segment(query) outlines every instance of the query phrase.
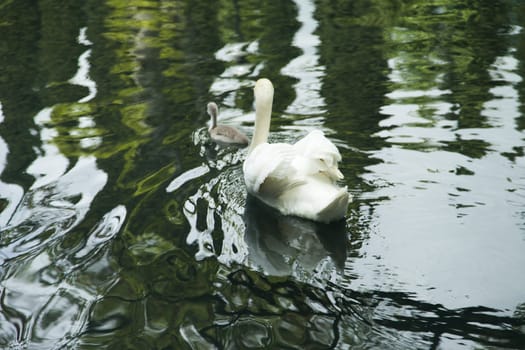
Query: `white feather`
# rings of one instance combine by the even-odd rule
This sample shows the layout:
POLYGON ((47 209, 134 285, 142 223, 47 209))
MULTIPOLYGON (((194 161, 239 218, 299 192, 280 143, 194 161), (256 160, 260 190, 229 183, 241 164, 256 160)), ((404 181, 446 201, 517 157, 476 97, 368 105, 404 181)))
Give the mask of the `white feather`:
POLYGON ((294 146, 298 153, 303 157, 301 160, 304 171, 314 175, 324 176, 333 181, 342 180, 344 177, 338 168, 338 162, 340 162, 342 158, 338 150, 334 144, 324 136, 323 132, 319 130, 314 130, 295 143, 294 146))
POLYGON ((260 79, 256 84, 254 91, 256 103, 256 125, 253 139, 246 159, 243 165, 244 177, 248 192, 286 215, 292 215, 322 222, 329 222, 341 219, 345 216, 350 199, 347 188, 338 186, 335 182, 343 177, 337 166, 341 156, 335 145, 328 140, 321 131, 316 130, 310 133, 293 145, 281 143, 271 144, 267 143, 273 97, 273 87, 269 79, 260 79))

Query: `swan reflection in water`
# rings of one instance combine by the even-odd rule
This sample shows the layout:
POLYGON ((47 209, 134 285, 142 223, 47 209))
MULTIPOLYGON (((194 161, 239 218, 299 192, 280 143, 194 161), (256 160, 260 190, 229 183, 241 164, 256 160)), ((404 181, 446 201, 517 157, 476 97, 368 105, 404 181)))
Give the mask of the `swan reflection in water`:
POLYGON ((195 254, 196 261, 215 255, 222 264, 240 264, 263 272, 267 275, 282 276, 292 276, 304 282, 310 282, 312 277, 317 276, 324 279, 343 269, 346 258, 348 242, 346 222, 343 220, 329 224, 324 224, 296 217, 284 215, 241 190, 243 186, 239 166, 227 167, 216 177, 211 173, 215 170, 206 166, 193 169, 197 172, 184 179, 177 178, 168 187, 168 191, 175 191, 194 177, 210 176, 211 180, 199 186, 196 192, 185 201, 183 212, 191 227, 186 240, 188 244, 198 248, 195 254))
POLYGON ((346 224, 344 220, 328 224, 324 224, 292 216, 286 216, 261 202, 249 194, 246 199, 246 204, 244 216, 245 228, 245 241, 248 247, 247 263, 261 270, 268 275, 282 276, 289 275, 302 275, 307 278, 312 273, 316 274, 325 272, 331 274, 335 268, 342 271, 346 257, 347 247, 346 224))

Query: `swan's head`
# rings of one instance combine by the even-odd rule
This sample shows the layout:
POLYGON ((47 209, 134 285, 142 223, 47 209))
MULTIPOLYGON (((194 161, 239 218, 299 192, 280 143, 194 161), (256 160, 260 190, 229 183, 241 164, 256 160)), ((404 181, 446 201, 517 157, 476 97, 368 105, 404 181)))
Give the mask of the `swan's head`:
POLYGON ((272 84, 270 80, 265 78, 260 78, 256 83, 254 89, 254 94, 256 103, 259 103, 271 106, 273 99, 274 89, 272 84))

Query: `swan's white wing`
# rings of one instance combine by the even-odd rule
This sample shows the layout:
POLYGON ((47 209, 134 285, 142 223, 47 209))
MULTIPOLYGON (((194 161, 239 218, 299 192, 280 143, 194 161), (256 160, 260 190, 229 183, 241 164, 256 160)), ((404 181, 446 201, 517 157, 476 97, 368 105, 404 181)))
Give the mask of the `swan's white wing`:
POLYGON ((302 162, 302 166, 309 174, 313 175, 318 173, 323 174, 331 181, 334 181, 343 179, 343 175, 338 168, 338 162, 342 159, 338 149, 332 142, 325 137, 322 131, 318 130, 314 130, 298 141, 293 146, 297 153, 303 157, 302 162))
POLYGON ((253 150, 245 161, 243 167, 245 182, 250 193, 265 197, 277 197, 286 191, 303 183, 296 175, 296 171, 293 165, 293 161, 297 154, 293 146, 281 143, 271 144, 265 143, 258 146, 253 150))
POLYGON ((334 166, 342 159, 339 151, 335 145, 330 140, 325 137, 323 132, 319 130, 313 130, 308 134, 293 145, 297 152, 305 157, 314 158, 319 158, 325 160, 329 166, 334 166))

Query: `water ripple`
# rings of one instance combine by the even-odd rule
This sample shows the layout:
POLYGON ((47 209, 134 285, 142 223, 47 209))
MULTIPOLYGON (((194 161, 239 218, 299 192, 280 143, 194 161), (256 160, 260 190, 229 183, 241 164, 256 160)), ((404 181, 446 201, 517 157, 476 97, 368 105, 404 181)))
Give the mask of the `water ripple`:
POLYGON ((4 320, 0 320, 4 334, 0 338, 0 345, 23 346, 18 340, 25 339, 26 346, 37 346, 42 349, 66 347, 77 340, 78 336, 84 331, 91 312, 91 308, 100 293, 103 293, 117 281, 118 276, 111 267, 109 251, 111 241, 120 230, 126 216, 125 206, 119 205, 103 216, 86 237, 82 245, 74 245, 71 249, 61 246, 61 242, 47 241, 47 249, 34 252, 31 259, 19 259, 16 265, 11 265, 7 274, 3 279, 1 309, 6 310, 16 310, 16 313, 8 313, 4 320), (22 323, 14 335, 7 325, 14 325, 22 323))
POLYGON ((51 242, 63 236, 77 225, 85 216, 96 194, 104 187, 107 177, 105 173, 97 169, 95 157, 80 158, 71 169, 56 181, 46 185, 30 189, 24 196, 9 221, 7 227, 1 230, 0 241, 0 258, 2 262, 31 252, 36 253, 44 248, 51 242))
POLYGON ((109 240, 113 239, 120 230, 126 218, 126 209, 122 204, 113 209, 103 217, 100 223, 89 233, 85 244, 83 248, 74 254, 74 258, 80 262, 83 261, 89 261, 91 256, 97 253, 109 240))

